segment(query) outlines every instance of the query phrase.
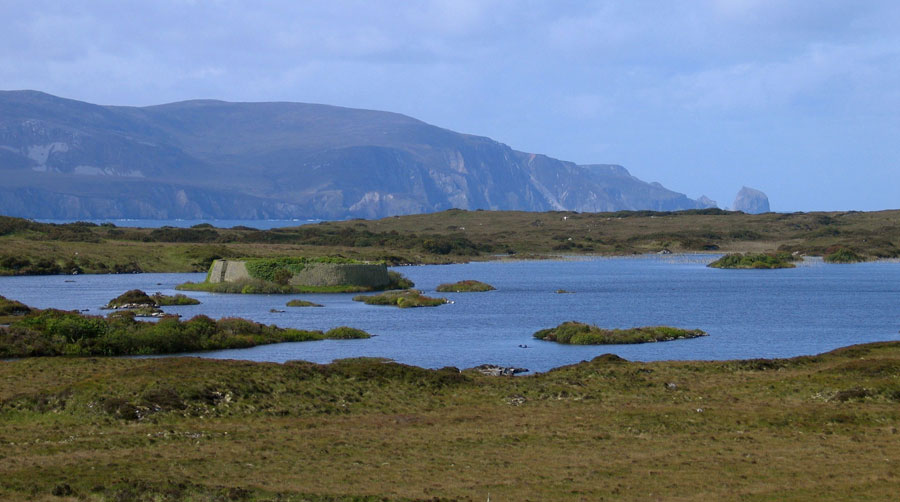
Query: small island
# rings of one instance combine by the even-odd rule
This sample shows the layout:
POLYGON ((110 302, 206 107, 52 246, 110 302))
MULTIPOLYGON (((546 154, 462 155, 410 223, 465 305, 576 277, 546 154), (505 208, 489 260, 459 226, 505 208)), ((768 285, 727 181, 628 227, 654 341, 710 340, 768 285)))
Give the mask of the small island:
POLYGON ((390 291, 375 295, 358 295, 353 298, 354 301, 360 301, 369 305, 392 306, 403 308, 428 307, 435 307, 449 302, 446 298, 435 298, 424 296, 420 290, 413 289, 402 291, 390 291))
POLYGON ((196 305, 200 304, 199 300, 194 299, 181 294, 177 294, 173 296, 163 295, 158 292, 151 296, 138 289, 130 290, 111 300, 102 309, 123 309, 131 311, 138 317, 162 317, 166 315, 159 307, 163 306, 184 305, 196 305))
POLYGON ((112 356, 166 354, 252 347, 257 345, 288 342, 299 342, 329 339, 358 339, 371 337, 367 332, 344 326, 323 332, 283 328, 240 318, 225 318, 216 320, 204 315, 198 315, 184 322, 175 316, 165 316, 157 322, 137 321, 132 310, 120 310, 107 317, 86 315, 73 311, 31 308, 29 312, 12 321, 8 327, 0 327, 0 359, 42 356, 112 356))
POLYGON ((739 253, 728 254, 709 264, 707 267, 725 269, 772 269, 795 268, 794 262, 802 259, 788 252, 779 252, 777 253, 749 253, 745 254, 739 253))
POLYGON ((295 299, 287 302, 286 306, 291 307, 323 307, 323 305, 316 303, 304 300, 299 299, 295 299))
POLYGON ((152 296, 139 289, 130 290, 115 298, 109 301, 104 309, 123 309, 147 307, 173 306, 184 305, 200 305, 200 301, 182 294, 177 294, 173 296, 168 295, 164 295, 159 292, 154 293, 152 296))
POLYGON ((438 285, 436 289, 437 292, 486 292, 495 290, 496 288, 489 284, 475 280, 465 280, 454 283, 446 283, 438 285))
POLYGON ((687 330, 663 326, 640 327, 625 329, 603 329, 596 326, 574 321, 561 323, 558 327, 538 331, 533 336, 538 339, 565 344, 582 345, 623 344, 631 344, 668 341, 705 336, 708 335, 702 330, 687 330))

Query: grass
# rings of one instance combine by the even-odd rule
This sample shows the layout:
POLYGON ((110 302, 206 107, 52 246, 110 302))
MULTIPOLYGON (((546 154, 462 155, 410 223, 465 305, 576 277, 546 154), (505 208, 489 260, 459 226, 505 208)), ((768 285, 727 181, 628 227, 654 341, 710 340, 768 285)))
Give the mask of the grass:
POLYGON ((591 325, 574 321, 569 321, 561 324, 556 327, 537 331, 533 336, 538 339, 564 344, 583 345, 618 344, 631 344, 666 341, 707 336, 702 330, 687 330, 664 326, 640 327, 625 329, 604 329, 591 325))
POLYGON ((214 258, 276 258, 294 256, 334 256, 353 260, 385 262, 389 265, 447 263, 514 257, 536 257, 565 254, 625 255, 656 252, 666 249, 676 252, 726 252, 757 253, 774 250, 821 257, 838 248, 848 248, 867 259, 900 258, 900 211, 858 212, 774 213, 752 215, 715 210, 668 212, 634 211, 603 213, 484 211, 449 210, 439 213, 386 218, 378 220, 353 220, 260 231, 247 228, 157 229, 119 228, 111 225, 71 224, 61 225, 37 223, 28 220, 0 216, 0 275, 97 273, 166 272, 206 272, 214 258))
POLYGON ((287 302, 286 306, 291 307, 323 307, 323 305, 316 303, 304 300, 299 299, 295 299, 287 302))
POLYGON ((900 342, 854 346, 817 356, 775 360, 726 361, 628 362, 608 355, 534 376, 495 378, 457 369, 429 370, 373 359, 345 360, 326 365, 297 362, 282 365, 205 359, 33 358, 0 365, 0 500, 285 500, 289 501, 432 500, 605 500, 750 500, 754 501, 893 500, 900 489, 898 425, 900 421, 900 342))
POLYGON ((436 289, 437 292, 483 292, 495 290, 496 288, 486 283, 474 280, 465 280, 454 283, 447 283, 438 285, 436 289))
POLYGON ((424 296, 419 290, 411 289, 403 291, 389 291, 375 295, 359 295, 354 297, 353 300, 363 302, 369 305, 390 306, 394 306, 402 308, 429 307, 435 307, 449 302, 444 298, 436 298, 424 296))
POLYGON ((793 262, 799 259, 790 253, 781 252, 779 253, 752 253, 744 254, 738 253, 732 254, 728 254, 716 260, 708 265, 708 267, 726 269, 772 269, 793 268, 796 266, 793 262))

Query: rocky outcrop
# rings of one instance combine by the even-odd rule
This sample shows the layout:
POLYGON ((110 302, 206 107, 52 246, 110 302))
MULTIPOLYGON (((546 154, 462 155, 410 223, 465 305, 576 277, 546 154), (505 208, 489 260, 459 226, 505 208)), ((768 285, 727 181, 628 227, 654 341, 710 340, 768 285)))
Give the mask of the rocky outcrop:
POLYGON ((516 367, 507 367, 491 364, 482 364, 472 369, 478 372, 490 376, 512 376, 519 373, 529 372, 528 369, 516 367))
POLYGON ((234 103, 200 100, 145 107, 98 106, 32 91, 0 91, 0 214, 38 218, 153 218, 230 219, 379 217, 446 210, 451 208, 537 211, 560 210, 588 211, 696 209, 709 206, 655 183, 643 182, 618 165, 582 165, 516 150, 488 138, 452 132, 400 114, 303 103, 234 103))
POLYGON ((769 200, 764 192, 744 186, 738 193, 732 206, 733 211, 741 211, 750 214, 756 214, 765 213, 770 211, 769 200))

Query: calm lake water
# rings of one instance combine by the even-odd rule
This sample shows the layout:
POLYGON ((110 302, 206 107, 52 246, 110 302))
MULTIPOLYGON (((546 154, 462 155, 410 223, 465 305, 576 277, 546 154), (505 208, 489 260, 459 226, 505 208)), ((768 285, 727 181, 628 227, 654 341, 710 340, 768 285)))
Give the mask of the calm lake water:
POLYGON ((267 220, 227 220, 193 219, 159 220, 152 219, 34 219, 36 222, 60 224, 79 222, 87 222, 96 224, 111 223, 119 227, 156 228, 167 226, 185 228, 200 224, 211 224, 218 228, 231 228, 237 226, 244 226, 260 230, 266 230, 274 228, 293 227, 319 222, 324 220, 312 219, 289 219, 267 220))
MULTIPOLYGON (((396 268, 429 295, 439 283, 468 279, 482 280, 499 288, 496 292, 443 294, 455 303, 432 308, 403 309, 365 305, 351 300, 353 295, 235 295, 190 293, 204 304, 164 309, 188 317, 201 313, 214 317, 238 316, 285 327, 323 330, 346 324, 378 335, 370 339, 276 344, 246 349, 202 353, 206 357, 280 362, 299 359, 326 363, 338 358, 366 356, 386 357, 403 363, 432 368, 445 366, 470 367, 485 363, 518 366, 538 372, 612 352, 630 360, 667 360, 765 358, 814 354, 853 344, 900 339, 900 264, 886 262, 827 266, 818 261, 808 261, 798 268, 781 270, 718 270, 705 267, 715 256, 693 256, 581 259, 558 261, 497 262, 396 268), (553 326, 572 319, 610 328, 655 325, 705 329, 711 336, 695 339, 637 345, 593 346, 564 346, 531 338, 536 330, 553 326), (326 305, 322 308, 289 308, 284 305, 291 298, 302 298, 326 305), (575 293, 556 294, 558 288, 575 293), (286 312, 270 313, 272 307, 286 312)), ((204 274, 137 274, 129 275, 0 277, 0 294, 40 308, 86 309, 93 314, 106 313, 98 307, 130 288, 174 294, 174 286, 185 281, 203 281, 204 274)))

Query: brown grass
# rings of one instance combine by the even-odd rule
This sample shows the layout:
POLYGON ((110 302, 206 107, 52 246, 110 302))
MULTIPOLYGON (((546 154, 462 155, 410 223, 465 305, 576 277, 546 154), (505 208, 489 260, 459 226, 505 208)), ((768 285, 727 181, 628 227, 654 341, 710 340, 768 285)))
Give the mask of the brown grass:
POLYGON ((120 500, 131 485, 162 500, 167 492, 188 500, 234 499, 337 500, 366 495, 389 499, 520 500, 892 500, 900 490, 900 443, 897 429, 900 418, 900 343, 867 345, 812 358, 721 362, 620 363, 603 358, 530 377, 493 378, 467 372, 421 370, 370 359, 323 366, 178 359, 31 359, 0 366, 0 499, 61 500, 50 492, 66 483, 76 496, 92 500, 120 500), (137 421, 114 417, 112 407, 148 401, 181 403, 137 421), (841 392, 867 389, 844 400, 841 392))

